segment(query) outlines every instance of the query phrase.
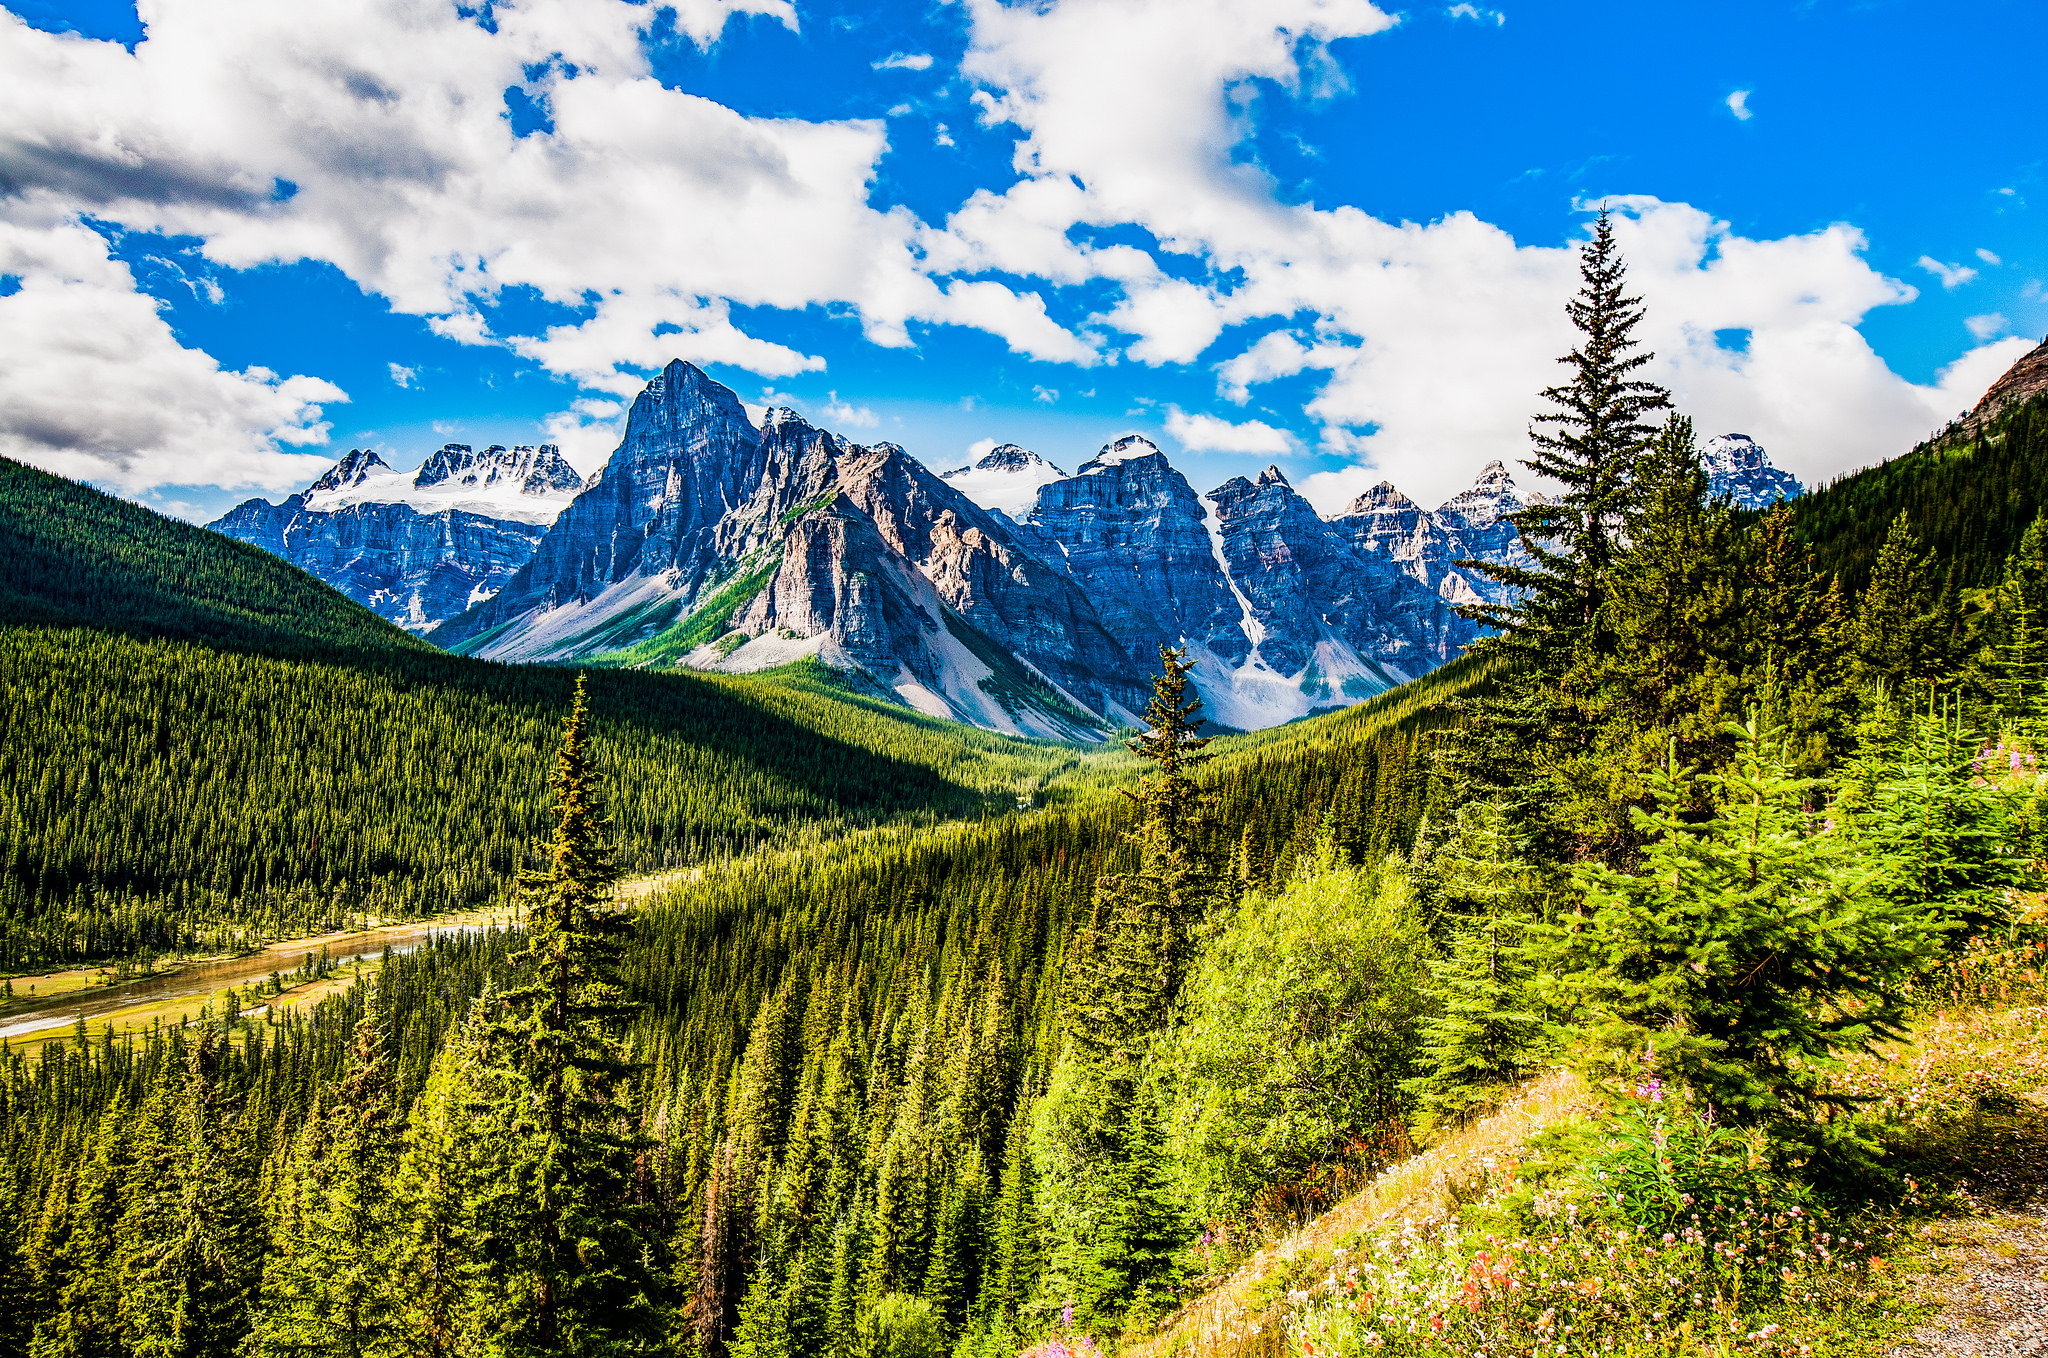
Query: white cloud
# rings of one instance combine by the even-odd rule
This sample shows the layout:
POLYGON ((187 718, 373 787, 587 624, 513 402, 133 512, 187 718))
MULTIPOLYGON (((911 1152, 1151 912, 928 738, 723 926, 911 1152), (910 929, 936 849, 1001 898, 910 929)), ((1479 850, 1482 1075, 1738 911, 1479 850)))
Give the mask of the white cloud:
POLYGON ((876 71, 895 69, 914 71, 925 71, 933 65, 934 59, 929 53, 908 53, 896 52, 871 64, 876 71))
POLYGON ((1988 249, 1980 247, 1975 252, 1978 258, 1985 263, 1994 267, 2001 266, 2003 261, 2000 256, 1988 249))
POLYGON ((623 436, 628 406, 624 401, 583 398, 572 403, 569 409, 549 415, 542 422, 546 440, 558 444, 566 460, 586 477, 603 467, 623 436))
POLYGON ((1737 120, 1747 121, 1753 118, 1755 112, 1747 106, 1747 101, 1753 90, 1742 89, 1731 92, 1726 98, 1725 103, 1737 120))
POLYGON ((1057 403, 1060 394, 1057 389, 1053 389, 1040 385, 1033 385, 1034 401, 1049 404, 1057 403))
POLYGON ((951 135, 945 123, 938 123, 935 130, 934 145, 940 147, 951 147, 956 145, 956 141, 951 135))
POLYGON ((1165 426, 1166 432, 1190 452, 1223 452, 1253 454, 1285 454, 1294 451, 1293 439, 1285 432, 1257 420, 1234 424, 1209 414, 1188 414, 1176 406, 1169 406, 1165 426))
POLYGON ((1964 324, 1974 339, 1981 343, 2009 329, 2008 319, 2002 314, 1990 313, 1966 317, 1964 324))
POLYGON ((394 361, 387 364, 392 382, 401 388, 410 388, 417 378, 417 369, 410 367, 402 366, 394 361))
POLYGON ((101 236, 80 224, 59 219, 39 226, 0 221, 0 274, 20 279, 18 290, 0 299, 0 454, 76 479, 98 482, 132 495, 165 486, 198 485, 281 491, 320 473, 331 459, 289 449, 323 444, 330 433, 322 405, 349 399, 339 388, 312 376, 282 377, 264 368, 226 371, 207 353, 181 346, 152 298, 139 291, 127 265, 111 257, 101 236))
POLYGON ((1936 276, 1945 290, 1953 290, 1974 280, 1978 275, 1976 268, 1955 264, 1946 264, 1924 254, 1916 262, 1918 267, 1936 276))
POLYGON ((1452 19, 1467 18, 1483 23, 1490 21, 1497 26, 1505 24, 1505 14, 1500 11, 1481 8, 1470 3, 1460 3, 1450 6, 1446 12, 1452 19))
POLYGON ((839 424, 859 428, 873 428, 878 426, 880 420, 871 408, 864 406, 857 407, 839 400, 835 391, 828 392, 828 401, 823 410, 825 417, 839 424))
POLYGON ((776 19, 793 32, 800 30, 793 0, 668 0, 669 7, 673 10, 678 28, 690 36, 700 48, 708 49, 720 36, 729 20, 739 16, 753 14, 776 19))
MULTIPOLYGON (((1484 460, 1524 455, 1529 421, 1574 337, 1563 311, 1578 282, 1574 250, 1522 243, 1468 213, 1395 226, 1350 207, 1285 206, 1260 167, 1235 152, 1249 129, 1247 106, 1230 95, 1251 79, 1300 90, 1321 44, 1385 30, 1395 20, 1362 0, 1277 0, 1256 8, 1215 0, 1061 0, 1026 7, 968 0, 973 29, 962 72, 977 82, 982 121, 1017 126, 1019 183, 1003 193, 979 192, 924 242, 934 268, 1003 270, 1070 284, 1109 279, 1120 297, 1097 321, 1131 335, 1124 353, 1146 363, 1215 362, 1221 397, 1242 402, 1257 383, 1306 372, 1323 375, 1304 412, 1320 424, 1323 449, 1355 460, 1352 469, 1306 478, 1302 489, 1327 510, 1385 476, 1429 502, 1462 488, 1484 460), (1203 260, 1202 281, 1190 281, 1129 245, 1096 250, 1074 226, 1135 223, 1164 251, 1203 260), (1237 349, 1234 327, 1282 317, 1293 327, 1237 349)), ((1999 344, 1972 351, 1928 386, 1891 373, 1856 329, 1871 308, 1912 302, 1916 290, 1870 267, 1862 234, 1848 224, 1775 240, 1739 237, 1705 211, 1647 198, 1619 198, 1619 235, 1650 316, 1643 335, 1658 356, 1653 373, 1709 431, 1751 431, 1790 469, 1811 481, 1896 453, 1948 418, 1999 344), (1724 348, 1715 332, 1733 330, 1746 338, 1724 348)))

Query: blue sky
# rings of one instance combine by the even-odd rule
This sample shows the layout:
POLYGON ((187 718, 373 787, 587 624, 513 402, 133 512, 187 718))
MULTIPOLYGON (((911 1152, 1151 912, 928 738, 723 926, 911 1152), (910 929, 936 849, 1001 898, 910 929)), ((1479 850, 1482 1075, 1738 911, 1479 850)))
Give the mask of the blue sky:
POLYGON ((441 442, 562 442, 586 470, 603 459, 630 391, 666 356, 696 359, 750 402, 788 404, 859 441, 890 438, 943 469, 984 440, 1020 441, 1068 468, 1126 430, 1154 436, 1201 489, 1276 461, 1327 510, 1384 476, 1432 504, 1527 444, 1522 432, 1566 342, 1561 312, 1591 205, 1616 203, 1665 379, 1708 434, 1743 429, 1809 481, 1901 451, 1965 405, 2048 325, 2039 52, 2048 48, 2048 7, 2027 3, 1519 3, 1376 7, 1359 0, 1061 0, 1033 6, 688 0, 668 9, 606 0, 456 8, 362 0, 292 23, 294 8, 231 0, 80 4, 14 0, 0 49, 0 450, 201 519, 252 493, 292 490, 343 448, 370 444, 404 467, 441 442))

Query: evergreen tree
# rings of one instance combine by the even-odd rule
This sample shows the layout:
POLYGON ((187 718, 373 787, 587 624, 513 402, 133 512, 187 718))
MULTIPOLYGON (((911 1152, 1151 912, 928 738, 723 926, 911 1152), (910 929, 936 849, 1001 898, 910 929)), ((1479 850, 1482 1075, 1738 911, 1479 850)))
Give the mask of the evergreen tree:
POLYGON ((517 1226, 512 1256, 501 1263, 491 1341, 500 1352, 557 1355, 624 1353, 653 1334, 656 1320, 646 1259, 646 1213, 632 1185, 640 1141, 625 1097, 634 1066, 625 1055, 618 1029, 630 1012, 615 975, 631 920, 611 903, 616 870, 589 744, 589 709, 581 676, 550 781, 556 822, 545 865, 524 880, 528 943, 513 959, 525 978, 504 993, 486 1039, 487 1057, 499 1076, 494 1114, 507 1163, 494 1185, 498 1207, 517 1226))
POLYGON ((1943 660, 1947 637, 1940 611, 1940 597, 1916 536, 1902 511, 1895 519, 1874 564, 1869 583, 1857 602, 1854 649, 1857 672, 1864 681, 1894 687, 1923 685, 1935 678, 1943 660))
POLYGON ((398 1164, 399 1141, 389 1067, 377 1018, 367 1012, 355 1026, 347 1069, 326 1111, 316 1111, 300 1132, 285 1182, 276 1190, 280 1208, 264 1273, 263 1301, 252 1339, 256 1353, 284 1358, 365 1358, 390 1352, 395 1334, 398 1278, 390 1248, 398 1226, 392 1212, 391 1181, 398 1164))
POLYGON ((1528 468, 1561 484, 1564 490, 1511 516, 1532 565, 1459 562, 1513 588, 1508 601, 1463 608, 1465 615, 1500 632, 1475 648, 1512 666, 1496 696, 1470 705, 1473 730, 1450 750, 1451 771, 1477 788, 1518 796, 1548 855, 1626 855, 1632 848, 1626 809, 1637 797, 1628 754, 1603 747, 1603 693, 1622 645, 1609 604, 1614 566, 1643 495, 1637 472, 1660 432, 1650 417, 1670 404, 1665 390, 1635 375, 1653 358, 1633 336, 1643 317, 1640 300, 1627 294, 1625 265, 1614 242, 1612 221, 1604 212, 1581 256, 1581 287, 1567 309, 1581 341, 1559 361, 1571 369, 1571 380, 1542 393, 1552 408, 1536 417, 1528 468))
POLYGON ((1530 994, 1532 979, 1526 941, 1537 884, 1532 866, 1524 860, 1499 803, 1481 801, 1460 806, 1454 834, 1431 856, 1449 923, 1449 948, 1444 956, 1429 960, 1430 982, 1425 992, 1432 1013, 1421 1022, 1420 1073, 1406 1084, 1423 1113, 1431 1119, 1461 1122, 1528 1073, 1542 1045, 1542 1019, 1530 994))
POLYGON ((1805 808, 1812 785, 1785 772, 1778 736, 1752 724, 1739 730, 1737 755, 1726 773, 1709 775, 1683 770, 1656 776, 1657 810, 1638 813, 1648 840, 1640 871, 1630 875, 1593 863, 1574 869, 1585 906, 1549 930, 1540 982, 1563 1025, 1586 1035, 1609 1075, 1652 1068, 1682 1081, 1727 1118, 1746 1123, 1799 1121, 1836 1100, 1823 1087, 1836 1055, 1897 1037, 1906 1011, 1905 989, 1939 934, 1932 911, 1887 897, 1867 848, 1805 808), (1713 818, 1693 824, 1683 811, 1702 800, 1694 784, 1705 782, 1713 818))
POLYGON ((262 1226, 252 1199, 253 1182, 232 1117, 233 1096, 223 1079, 227 1043, 209 1024, 186 1053, 183 1068, 166 1078, 145 1110, 136 1154, 136 1190, 116 1230, 122 1317, 135 1358, 232 1358, 242 1341, 259 1277, 262 1226))

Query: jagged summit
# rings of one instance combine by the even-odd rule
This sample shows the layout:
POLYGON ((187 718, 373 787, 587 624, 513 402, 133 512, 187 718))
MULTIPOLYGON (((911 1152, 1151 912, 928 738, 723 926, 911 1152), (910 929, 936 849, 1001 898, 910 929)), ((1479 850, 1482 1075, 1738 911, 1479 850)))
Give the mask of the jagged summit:
POLYGON ((1747 434, 1727 433, 1709 440, 1701 451, 1701 465, 1708 475, 1710 496, 1727 500, 1739 509, 1762 509, 1782 499, 1795 498, 1804 492, 1796 477, 1772 465, 1764 449, 1747 434))
POLYGON ((360 484, 379 471, 389 472, 390 468, 373 449, 351 449, 331 468, 308 487, 308 493, 338 491, 360 484))
POLYGON ((1031 451, 1009 442, 995 447, 973 463, 942 473, 947 482, 977 504, 1021 523, 1029 517, 1041 486, 1063 478, 1068 474, 1031 451))
POLYGON ((1291 488, 1291 485, 1277 466, 1269 464, 1259 475, 1256 484, 1261 487, 1276 485, 1291 488))
POLYGON ((1130 434, 1121 437, 1106 445, 1078 469, 1077 475, 1088 475, 1141 458, 1156 457, 1164 461, 1164 455, 1156 445, 1142 435, 1130 434))

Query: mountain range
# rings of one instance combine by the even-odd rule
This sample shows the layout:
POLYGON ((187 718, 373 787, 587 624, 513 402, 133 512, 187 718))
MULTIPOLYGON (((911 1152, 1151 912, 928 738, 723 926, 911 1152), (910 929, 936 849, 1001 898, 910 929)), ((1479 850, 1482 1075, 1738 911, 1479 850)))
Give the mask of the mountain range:
MULTIPOLYGON (((1089 740, 1139 718, 1161 645, 1187 646, 1207 718, 1218 727, 1252 730, 1360 700, 1443 664, 1478 634, 1457 606, 1502 598, 1500 585, 1462 562, 1526 562, 1511 516, 1526 504, 1502 462, 1489 463, 1471 488, 1428 511, 1384 481, 1326 520, 1272 466, 1199 495, 1154 443, 1134 434, 1111 442, 1071 474, 1013 443, 940 475, 892 443, 857 444, 777 407, 755 422, 732 391, 680 360, 652 380, 631 406, 622 443, 599 473, 582 480, 553 447, 442 447, 415 473, 395 472, 372 451, 354 450, 308 489, 276 505, 251 499, 210 526, 293 561, 389 619, 457 652, 506 661, 577 662, 749 673, 803 663, 824 665, 853 685, 929 713, 1012 733, 1089 740)), ((1719 493, 1747 506, 1798 490, 1744 435, 1714 440, 1704 461, 1719 493)))

